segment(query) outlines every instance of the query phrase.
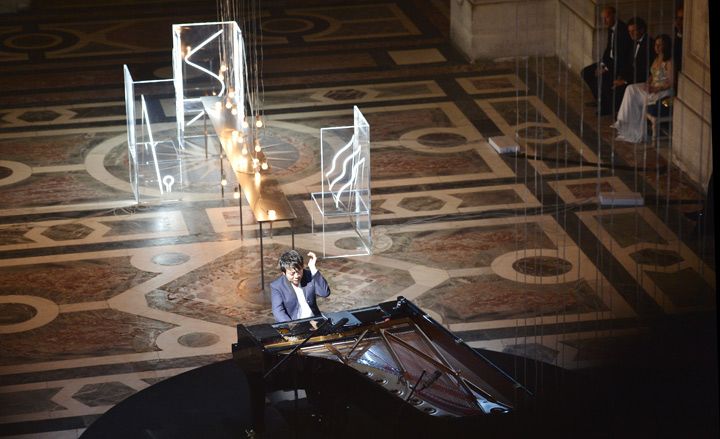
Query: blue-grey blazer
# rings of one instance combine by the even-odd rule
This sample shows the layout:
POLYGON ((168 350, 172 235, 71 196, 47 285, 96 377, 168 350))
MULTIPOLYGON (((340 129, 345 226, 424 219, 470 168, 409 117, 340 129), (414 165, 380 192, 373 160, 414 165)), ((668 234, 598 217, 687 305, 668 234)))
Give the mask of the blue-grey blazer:
MULTIPOLYGON (((277 322, 281 322, 298 319, 299 315, 300 309, 296 294, 287 278, 282 274, 270 284, 271 293, 272 309, 273 314, 277 322)), ((327 297, 330 295, 330 289, 325 279, 318 270, 313 277, 309 269, 304 269, 302 277, 300 281, 300 286, 304 293, 307 302, 315 317, 322 315, 317 305, 316 296, 327 297)))

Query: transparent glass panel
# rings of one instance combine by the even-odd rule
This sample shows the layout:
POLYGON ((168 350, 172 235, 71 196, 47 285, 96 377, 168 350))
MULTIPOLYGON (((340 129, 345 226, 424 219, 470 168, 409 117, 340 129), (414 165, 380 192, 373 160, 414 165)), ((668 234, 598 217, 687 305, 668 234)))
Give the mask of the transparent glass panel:
POLYGON ((311 194, 320 214, 322 225, 324 258, 331 252, 331 257, 362 255, 368 255, 372 253, 370 183, 370 142, 369 125, 358 108, 354 107, 354 125, 350 126, 321 128, 321 191, 311 194))
POLYGON ((162 80, 134 81, 126 65, 124 69, 128 144, 128 157, 131 186, 136 202, 140 203, 158 199, 171 200, 181 199, 184 187, 183 168, 183 158, 176 137, 176 120, 164 110, 174 98, 173 79, 162 80))
POLYGON ((241 32, 236 22, 224 22, 183 24, 173 24, 173 71, 176 96, 177 130, 181 147, 185 146, 186 138, 204 136, 206 131, 203 120, 206 116, 202 98, 214 97, 216 101, 227 107, 238 120, 243 120, 245 113, 244 87, 245 81, 244 54, 241 32))

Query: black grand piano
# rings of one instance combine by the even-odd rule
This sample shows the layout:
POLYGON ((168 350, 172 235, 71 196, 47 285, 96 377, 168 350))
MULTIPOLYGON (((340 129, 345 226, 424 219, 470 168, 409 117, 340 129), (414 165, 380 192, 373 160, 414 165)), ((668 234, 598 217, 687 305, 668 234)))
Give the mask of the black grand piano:
POLYGON ((281 424, 296 437, 334 437, 339 434, 348 437, 436 437, 451 434, 466 436, 472 432, 510 432, 522 411, 533 401, 532 393, 485 355, 470 347, 406 298, 399 299, 364 308, 327 314, 322 318, 306 319, 280 323, 237 327, 238 341, 232 346, 233 358, 247 375, 251 391, 254 427, 260 435, 269 436, 281 424))

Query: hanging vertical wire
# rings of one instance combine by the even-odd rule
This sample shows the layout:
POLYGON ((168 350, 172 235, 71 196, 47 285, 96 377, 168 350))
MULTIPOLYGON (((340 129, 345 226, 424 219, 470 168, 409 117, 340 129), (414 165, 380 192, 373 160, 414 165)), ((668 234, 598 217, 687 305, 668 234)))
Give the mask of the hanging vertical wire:
MULTIPOLYGON (((529 351, 528 334, 529 320, 533 320, 532 333, 532 341, 536 343, 537 325, 537 318, 532 316, 530 312, 534 310, 525 309, 524 328, 525 337, 524 342, 523 369, 527 372, 528 358, 533 353, 529 351)), ((527 124, 530 119, 530 109, 531 83, 530 78, 531 64, 532 56, 528 53, 525 57, 525 82, 526 86, 524 102, 524 114, 521 119, 523 123, 527 124)), ((523 234, 522 236, 526 237, 524 245, 522 247, 523 258, 528 258, 528 248, 527 243, 530 233, 529 221, 527 221, 528 215, 527 209, 524 209, 523 234)), ((524 14, 524 29, 526 29, 523 44, 527 45, 530 40, 530 36, 529 31, 531 28, 528 14, 524 14)), ((524 171, 524 183, 526 187, 530 187, 528 184, 528 171, 532 172, 532 168, 527 159, 523 161, 524 171)), ((523 137, 522 132, 519 125, 516 125, 514 134, 518 140, 523 137)), ((528 147, 528 142, 526 138, 524 140, 526 151, 528 147)))
MULTIPOLYGON (((520 102, 520 88, 516 88, 515 93, 515 126, 519 126, 520 102)), ((514 41, 519 42, 520 40, 520 36, 519 32, 520 26, 519 20, 520 20, 519 14, 515 13, 514 41)), ((514 338, 513 342, 516 347, 519 343, 519 334, 520 330, 519 319, 515 319, 514 338)), ((514 166, 515 174, 514 179, 516 184, 518 184, 518 175, 517 171, 519 168, 519 154, 514 154, 514 166)), ((519 370, 519 359, 514 355, 513 360, 514 375, 520 378, 519 370)), ((515 74, 518 79, 520 78, 520 56, 515 56, 515 74)), ((527 384, 527 376, 520 377, 522 383, 527 384)), ((517 253, 520 244, 516 241, 514 244, 516 253, 517 253)), ((519 276, 517 271, 515 274, 517 282, 519 276)), ((523 344, 526 344, 526 340, 523 340, 523 344)), ((517 135, 514 140, 518 141, 517 135)))
MULTIPOLYGON (((655 209, 654 211, 659 213, 661 210, 660 204, 662 187, 661 182, 660 170, 661 168, 661 160, 659 140, 655 146, 654 144, 655 154, 655 209)), ((653 282, 653 295, 656 297, 661 297, 662 301, 661 308, 665 308, 666 296, 660 290, 656 282, 653 282)), ((664 23, 664 8, 661 4, 659 11, 660 22, 664 23)), ((653 270, 657 271, 660 267, 658 257, 654 258, 653 270)), ((652 4, 648 2, 648 17, 652 12, 652 4)), ((660 251, 661 245, 658 239, 655 248, 660 251)), ((670 195, 671 189, 669 186, 665 189, 669 197, 670 195)), ((670 174, 670 167, 668 166, 668 174, 670 174)), ((644 113, 642 117, 646 117, 644 113)), ((644 111, 647 112, 647 107, 644 111)))
POLYGON ((252 0, 248 1, 240 0, 243 19, 244 32, 246 36, 245 52, 246 68, 246 82, 245 86, 248 105, 248 110, 246 114, 246 121, 248 125, 248 142, 250 154, 253 158, 257 158, 254 150, 255 132, 255 127, 253 120, 256 108, 256 97, 254 84, 255 74, 255 64, 254 60, 255 46, 253 24, 254 19, 253 14, 252 0))
MULTIPOLYGON (((556 83, 556 107, 555 112, 559 119, 562 119, 567 127, 567 120, 561 118, 562 110, 562 105, 561 101, 562 97, 561 89, 562 85, 562 61, 559 53, 557 53, 556 67, 557 75, 555 79, 556 83)), ((560 204, 556 192, 555 196, 554 217, 561 230, 567 230, 565 221, 561 219, 560 204)), ((555 153, 556 167, 559 162, 560 154, 561 142, 555 144, 555 153)), ((558 243, 559 249, 562 249, 562 254, 558 252, 559 257, 565 257, 565 234, 563 234, 562 243, 558 243)), ((556 326, 560 327, 561 318, 556 310, 554 321, 556 326)), ((555 179, 556 187, 558 187, 559 179, 559 172, 555 172, 555 179)), ((565 299, 562 295, 562 307, 564 316, 565 303, 565 299)), ((554 345, 556 352, 558 346, 557 341, 558 337, 556 335, 554 345)), ((559 272, 556 276, 556 284, 560 283, 559 272)), ((557 364, 557 360, 554 362, 557 364)))
MULTIPOLYGON (((633 167, 632 172, 633 182, 633 186, 632 190, 637 193, 641 193, 643 199, 644 201, 646 195, 644 191, 639 187, 640 183, 639 176, 640 172, 637 147, 633 147, 633 167)), ((642 273, 640 264, 635 264, 633 268, 635 272, 634 277, 636 280, 634 287, 634 300, 636 305, 640 303, 642 291, 641 282, 642 273)), ((634 210, 634 219, 633 223, 635 236, 639 236, 639 206, 636 206, 634 210)), ((638 9, 636 1, 633 5, 633 12, 634 16, 638 16, 638 9)), ((649 71, 649 55, 646 55, 645 65, 647 66, 647 70, 649 71)), ((649 27, 646 31, 646 38, 648 38, 648 44, 650 44, 649 27)), ((635 77, 634 79, 638 81, 641 79, 635 77)), ((643 79, 647 82, 647 77, 643 79)), ((647 16, 648 20, 649 23, 649 16, 647 16)), ((637 322, 639 326, 639 320, 637 322)))
MULTIPOLYGON (((245 99, 245 107, 243 123, 248 125, 248 121, 252 116, 252 89, 250 86, 250 81, 251 75, 249 71, 249 66, 253 64, 247 60, 252 46, 251 41, 251 36, 249 32, 248 18, 245 3, 240 3, 239 9, 243 38, 243 57, 242 61, 243 67, 243 75, 245 99)), ((243 127, 246 132, 243 138, 243 152, 247 155, 252 138, 249 124, 247 128, 243 127)), ((252 153, 249 154, 252 158, 252 153)))
MULTIPOLYGON (((700 277, 704 279, 706 265, 704 261, 709 245, 706 239, 703 239, 706 227, 707 216, 703 215, 698 220, 696 228, 698 237, 700 244, 698 259, 698 270, 700 277)), ((698 162, 699 175, 698 180, 701 192, 706 178, 704 164, 704 144, 705 130, 701 127, 700 132, 698 162)), ((704 93, 706 76, 703 72, 703 91, 701 94, 701 109, 700 121, 701 125, 704 123, 706 99, 708 93, 704 93)), ((703 58, 702 62, 704 66, 708 65, 709 48, 703 51, 703 58)), ((702 39, 709 44, 709 34, 707 38, 702 39)), ((712 149, 712 139, 710 138, 709 144, 712 149)), ((685 35, 685 30, 683 26, 683 40, 685 35)), ((703 208, 705 212, 706 207, 704 204, 703 208)), ((712 151, 708 151, 710 156, 712 151)), ((709 8, 708 4, 705 8, 709 8)), ((696 25, 696 29, 700 26, 696 25)), ((710 118, 713 116, 710 113, 710 118)), ((706 177, 709 179, 709 175, 706 177)))
MULTIPOLYGON (((602 156, 601 120, 600 113, 602 110, 603 101, 602 90, 602 74, 597 74, 597 80, 596 84, 598 97, 598 100, 595 126, 596 130, 596 136, 597 160, 595 172, 595 193, 599 195, 600 191, 600 178, 602 170, 601 165, 603 154, 602 156)), ((594 280, 596 293, 602 297, 602 287, 599 274, 602 266, 602 255, 601 246, 597 245, 595 252, 595 271, 596 275, 594 280)), ((602 44, 601 34, 596 27, 595 31, 596 43, 597 65, 600 66, 602 59, 602 54, 601 50, 602 44)), ((595 14, 597 27, 604 28, 604 22, 602 22, 602 7, 597 4, 595 14)), ((598 338, 598 325, 599 319, 598 310, 596 307, 595 314, 594 337, 598 338)), ((604 218, 601 214, 602 208, 598 202, 597 208, 598 216, 598 229, 600 229, 601 223, 604 222, 604 218)), ((613 63, 613 70, 615 67, 615 63, 613 63)), ((612 40, 607 44, 612 44, 612 40)))
POLYGON ((242 130, 244 134, 240 140, 252 159, 258 159, 258 153, 254 147, 256 143, 260 146, 260 138, 265 126, 264 122, 261 130, 255 122, 263 117, 263 100, 264 84, 262 84, 262 30, 260 0, 218 0, 218 11, 221 21, 235 21, 240 27, 243 43, 241 61, 244 90, 235 92, 244 92, 244 96, 243 125, 247 122, 247 127, 242 130))
MULTIPOLYGON (((535 105, 530 116, 533 120, 535 129, 530 133, 530 120, 526 120, 523 136, 527 142, 531 139, 535 150, 535 156, 538 156, 538 149, 540 149, 540 158, 542 161, 543 148, 538 148, 538 135, 542 128, 539 124, 539 117, 540 109, 538 105, 535 105)), ((543 322, 542 323, 543 310, 542 305, 539 305, 538 309, 534 310, 533 325, 533 345, 538 346, 542 346, 542 335, 541 337, 543 322)), ((534 63, 534 86, 536 98, 542 102, 540 86, 541 75, 540 62, 540 57, 537 51, 530 55, 534 63)), ((541 174, 533 168, 533 183, 537 197, 540 202, 540 211, 534 216, 541 219, 543 208, 543 201, 541 186, 541 174)), ((541 388, 541 382, 538 378, 538 374, 539 366, 534 369, 535 375, 533 378, 537 388, 541 388)), ((540 242, 539 234, 543 232, 537 230, 537 228, 533 228, 535 234, 529 242, 540 242)), ((533 270, 537 273, 539 261, 539 258, 535 258, 533 270)), ((529 37, 525 44, 529 45, 529 37)), ((531 27, 528 22, 528 29, 531 27)), ((526 250, 529 247, 525 245, 526 250)))
MULTIPOLYGON (((605 286, 605 276, 600 276, 599 271, 597 275, 602 285, 600 296, 603 302, 607 301, 607 306, 612 312, 613 306, 613 300, 612 287, 609 280, 605 286)), ((610 167, 610 177, 616 177, 616 145, 614 133, 610 132, 610 153, 609 157, 610 167)), ((613 84, 612 91, 611 113, 613 122, 616 118, 616 102, 623 97, 618 96, 617 88, 613 84)), ((613 260, 609 260, 607 267, 607 279, 614 279, 615 264, 613 260)), ((613 337, 615 328, 613 316, 607 320, 608 329, 607 332, 609 337, 613 337)), ((610 207, 610 227, 613 228, 615 221, 615 204, 614 200, 610 207)), ((615 59, 614 65, 613 80, 619 77, 618 67, 619 59, 615 59)), ((616 24, 620 19, 620 12, 618 0, 615 1, 616 15, 616 24)), ((611 238, 607 250, 609 255, 614 255, 613 242, 611 238)), ((613 36, 616 40, 616 54, 623 55, 619 50, 618 44, 619 36, 617 33, 613 36)), ((634 13, 633 16, 637 16, 637 2, 633 2, 633 9, 634 13)), ((598 197, 600 194, 602 185, 599 180, 598 189, 598 197)), ((602 163, 602 157, 598 154, 598 163, 602 163)), ((602 310, 600 310, 599 318, 602 318, 602 310)), ((614 194, 615 190, 611 188, 611 192, 614 194)), ((595 269, 600 270, 600 266, 595 269)), ((625 75, 626 71, 621 73, 625 75)), ((601 248, 602 244, 597 247, 601 248)))
MULTIPOLYGON (((673 122, 671 125, 671 129, 675 129, 676 124, 679 128, 678 139, 683 139, 685 135, 684 126, 685 128, 685 111, 679 111, 679 120, 675 121, 675 114, 673 114, 673 122)), ((678 232, 678 240, 677 244, 678 246, 677 250, 680 255, 681 249, 681 241, 685 238, 683 227, 684 223, 683 218, 683 210, 678 208, 678 214, 677 222, 680 228, 678 232)), ((675 8, 674 13, 677 14, 677 8, 683 4, 682 0, 678 0, 675 4, 675 8)), ((673 51, 678 50, 682 50, 682 47, 679 48, 673 47, 673 51)), ((670 157, 672 157, 673 152, 671 143, 670 157)), ((683 39, 685 34, 684 23, 683 25, 683 39)), ((673 37, 675 36, 676 29, 673 29, 673 37)), ((679 78, 676 78, 676 84, 679 84, 679 78)), ((676 137, 672 131, 671 131, 672 138, 676 137)), ((674 90, 677 96, 678 90, 674 90)), ((675 42, 675 37, 673 39, 673 45, 675 42)), ((668 172, 670 175, 670 168, 668 172)))
MULTIPOLYGON (((264 110, 263 93, 264 87, 262 84, 262 66, 263 62, 262 51, 262 11, 260 7, 260 0, 252 1, 253 13, 253 22, 254 56, 253 60, 254 66, 254 78, 253 85, 255 90, 256 102, 256 111, 255 115, 256 119, 262 120, 264 110)), ((260 132, 264 131, 264 125, 255 131, 258 139, 260 138, 260 132)))
MULTIPOLYGON (((585 114, 584 110, 585 100, 585 86, 581 78, 579 82, 580 94, 580 99, 579 104, 580 108, 579 112, 580 116, 578 129, 579 131, 581 141, 579 145, 579 157, 584 157, 585 140, 585 114)), ((575 263, 578 268, 578 272, 581 272, 581 257, 580 244, 583 238, 581 221, 577 220, 577 239, 578 249, 575 263)), ((573 318, 574 328, 574 332, 578 332, 579 328, 579 318, 573 318)), ((580 165, 579 176, 582 180, 584 176, 585 167, 580 165)), ((575 367, 579 367, 579 355, 575 355, 575 367)), ((567 58, 569 61, 569 44, 566 43, 568 54, 567 58)), ((566 143, 566 158, 569 151, 566 143)), ((563 343, 563 352, 565 352, 566 343, 563 343)), ((580 206, 580 210, 583 211, 583 206, 580 206)), ((594 34, 594 29, 592 31, 594 34)))
MULTIPOLYGON (((640 237, 643 229, 643 224, 644 220, 642 214, 643 210, 647 209, 645 200, 649 200, 653 192, 652 188, 648 187, 648 174, 649 170, 648 153, 651 152, 647 139, 643 139, 640 143, 635 144, 642 148, 642 158, 639 167, 637 164, 637 154, 635 160, 636 164, 634 167, 635 178, 640 184, 639 190, 644 201, 642 206, 634 206, 633 211, 633 223, 635 236, 640 237)), ((650 294, 646 287, 644 279, 644 264, 637 263, 634 264, 636 291, 636 306, 640 306, 644 292, 650 294)), ((649 24, 652 16, 652 5, 648 2, 646 13, 649 24)), ((654 56, 649 56, 647 66, 648 75, 650 75, 652 62, 654 61, 654 56)), ((641 320, 643 316, 638 313, 637 325, 638 329, 642 323, 641 320)), ((654 48, 654 39, 649 39, 648 44, 654 48)), ((656 201, 659 188, 656 184, 655 187, 656 201)), ((657 156, 655 162, 656 170, 658 165, 657 156)), ((649 84, 647 77, 644 83, 649 84)), ((655 296, 657 291, 651 292, 655 296)), ((638 146, 633 147, 636 151, 638 146)), ((655 49, 650 49, 653 53, 655 49)))
MULTIPOLYGON (((612 285, 610 280, 605 283, 606 276, 598 274, 602 288, 600 297, 610 310, 610 318, 605 320, 607 327, 605 332, 609 338, 613 338, 615 328, 613 323, 614 317, 612 314, 613 304, 612 285)), ((608 259, 606 269, 607 279, 614 279, 614 274, 615 262, 612 255, 615 255, 613 240, 609 239, 607 249, 608 259)), ((611 178, 616 176, 616 145, 614 133, 611 132, 609 141, 610 145, 609 157, 610 173, 611 178)), ((619 98, 617 90, 613 83, 612 92, 611 113, 613 122, 616 118, 616 103, 619 98)), ((615 220, 615 204, 614 200, 610 207, 610 229, 614 228, 615 220)), ((614 64, 613 80, 621 76, 618 71, 619 58, 614 64)), ((616 24, 620 19, 621 15, 618 0, 615 1, 616 15, 616 24)), ((598 318, 602 319, 602 308, 598 313, 598 318)), ((598 163, 602 163, 602 158, 599 157, 598 163)), ((613 37, 619 40, 617 33, 613 37)), ((634 3, 633 8, 636 12, 636 4, 634 3)), ((618 49, 616 53, 622 56, 618 49)), ((617 43, 615 48, 619 49, 617 43)), ((614 194, 614 189, 610 191, 614 194)), ((626 71, 621 73, 625 75, 626 71)), ((597 246, 601 248, 602 244, 597 246)), ((601 188, 601 184, 597 187, 601 188)))
MULTIPOLYGON (((610 141, 610 177, 616 177, 616 146, 615 137, 611 132, 610 141)), ((612 287, 609 281, 607 285, 603 285, 603 293, 601 296, 607 303, 609 309, 613 310, 613 296, 611 293, 612 287), (608 294, 604 294, 606 289, 608 294)), ((614 85, 612 88, 612 111, 611 111, 613 122, 616 117, 616 102, 623 97, 617 95, 617 89, 614 85)), ((613 273, 615 266, 614 261, 609 260, 607 270, 607 279, 614 279, 613 273)), ((615 219, 615 203, 613 202, 610 208, 610 223, 611 229, 614 225, 615 219)), ((613 317, 608 320, 608 333, 611 338, 614 334, 613 317)), ((608 255, 614 255, 613 240, 609 240, 608 255)), ((619 4, 618 0, 615 0, 615 7, 617 11, 616 21, 620 19, 619 4)), ((617 61, 614 68, 613 79, 620 77, 617 70, 617 61)), ((633 2, 633 9, 634 13, 633 16, 637 16, 637 2, 633 2)), ((602 276, 601 284, 604 283, 605 276, 602 276)), ((614 35, 617 39, 620 36, 614 35)), ((621 73, 625 75, 626 71, 621 73)))
MULTIPOLYGON (((562 112, 561 109, 562 106, 561 101, 562 95, 561 91, 562 79, 562 63, 561 58, 558 53, 556 67, 557 71, 556 84, 556 109, 555 111, 559 118, 562 112)), ((566 221, 560 219, 560 203, 557 198, 556 193, 554 211, 554 217, 559 227, 563 230, 567 230, 566 225, 566 221)), ((563 234, 562 243, 558 244, 559 249, 562 249, 562 255, 559 251, 557 255, 565 259, 565 234, 563 234)), ((561 144, 556 142, 555 153, 556 167, 559 162, 561 144)), ((556 310, 555 317, 555 325, 560 326, 561 319, 556 310)), ((559 172, 555 172, 555 178, 556 188, 559 187, 559 172)), ((563 294, 562 299, 563 318, 566 305, 565 298, 563 294)), ((554 345, 556 352, 558 347, 558 338, 556 335, 554 345)), ((560 276, 559 271, 556 277, 556 284, 560 284, 560 276)), ((567 117, 563 119, 567 127, 567 117)), ((553 362, 557 365, 557 359, 553 362)))
MULTIPOLYGON (((666 187, 664 221, 666 224, 670 224, 671 208, 671 178, 673 167, 673 124, 671 123, 668 130, 668 148, 666 174, 666 187)), ((674 72, 673 81, 673 100, 678 91, 676 86, 678 79, 679 72, 678 67, 675 63, 676 56, 675 37, 676 32, 674 19, 678 5, 677 1, 673 1, 673 28, 671 54, 671 58, 673 61, 673 68, 674 72)), ((682 232, 682 221, 677 221, 678 227, 676 231, 679 240, 681 240, 682 232)), ((658 125, 657 142, 657 146, 659 149, 660 139, 659 127, 658 125)), ((660 116, 661 107, 658 106, 658 119, 660 116)), ((682 214, 682 209, 678 209, 678 213, 682 214)))
MULTIPOLYGON (((564 81, 560 81, 564 86, 564 104, 563 119, 567 128, 569 128, 568 122, 569 94, 569 74, 570 66, 568 65, 563 69, 564 75, 564 81)), ((558 361, 556 360, 555 365, 560 366, 559 360, 564 362, 566 351, 566 344, 561 342, 563 339, 559 334, 556 338, 555 348, 559 353, 558 361)), ((563 299, 562 307, 563 307, 561 327, 567 329, 567 304, 563 299)), ((563 136, 562 144, 565 159, 564 166, 567 167, 568 153, 568 141, 567 136, 563 136)), ((568 210, 566 207, 563 211, 563 230, 568 231, 568 224, 567 220, 568 210)), ((570 61, 569 44, 565 42, 565 60, 570 61)), ((563 252, 567 247, 567 239, 568 233, 563 233, 563 252)), ((559 183, 559 173, 556 173, 556 179, 559 183)), ((580 243, 578 240, 577 245, 578 251, 580 247, 580 243)), ((576 34, 572 32, 568 28, 568 34, 576 34)), ((579 264, 575 264, 580 274, 579 264)), ((566 259, 567 254, 563 254, 563 258, 566 259)), ((568 21, 568 27, 572 24, 568 21)), ((558 199, 558 206, 561 204, 558 199)), ((583 105, 581 98, 581 106, 583 105)), ((561 89, 558 86, 558 91, 561 89)))
MULTIPOLYGON (((260 115, 263 120, 265 115, 264 110, 264 80, 263 76, 264 44, 262 24, 262 12, 260 12, 258 16, 258 46, 259 50, 258 67, 258 91, 260 110, 260 115)), ((263 134, 267 124, 263 124, 263 134)), ((260 4, 258 0, 258 5, 260 4)))
MULTIPOLYGON (((546 55, 538 53, 541 61, 540 91, 539 89, 540 101, 544 107, 544 103, 546 99, 545 88, 546 66, 546 55)), ((546 341, 545 330, 545 310, 542 310, 540 321, 540 345, 545 346, 546 341)), ((541 216, 545 215, 545 182, 541 175, 541 182, 540 191, 543 202, 541 202, 541 216)), ((544 362, 539 362, 540 366, 538 382, 544 387, 545 385, 545 371, 544 362)), ((545 145, 545 128, 542 124, 543 128, 537 131, 537 135, 541 138, 542 144, 545 145)), ((550 159, 556 161, 558 156, 558 145, 555 143, 554 156, 550 159)), ((552 227, 560 228, 560 225, 556 217, 549 216, 556 219, 552 227)), ((538 114, 537 118, 541 123, 544 116, 539 113, 539 108, 536 111, 538 114)), ((559 170, 556 163, 555 168, 555 175, 559 174, 559 170)), ((556 315, 557 310, 553 310, 548 306, 549 311, 556 315)), ((557 251, 561 248, 559 243, 555 243, 557 251)), ((548 128, 552 129, 552 125, 548 119, 548 128)), ((556 129, 559 133, 561 127, 557 126, 556 129)), ((543 230, 538 232, 544 234, 543 230)), ((540 280, 542 284, 543 277, 540 280)), ((540 263, 540 258, 537 262, 540 263)), ((559 255, 559 251, 556 253, 559 255)))
MULTIPOLYGON (((251 0, 250 3, 252 26, 252 45, 253 51, 252 55, 253 77, 253 81, 252 86, 254 94, 254 106, 253 117, 250 122, 252 126, 254 141, 259 148, 262 148, 261 141, 261 134, 265 132, 265 123, 261 126, 256 125, 262 121, 263 113, 263 95, 261 91, 262 65, 262 57, 260 53, 262 42, 262 13, 259 0, 251 0)), ((256 151, 256 156, 259 151, 256 151)))
MULTIPOLYGON (((638 151, 638 147, 633 147, 633 164, 632 177, 633 181, 632 188, 633 192, 641 193, 643 199, 646 199, 646 193, 640 186, 639 176, 641 167, 639 169, 638 151)), ((642 273, 641 270, 640 264, 635 264, 634 269, 635 273, 633 277, 637 280, 634 286, 634 298, 635 304, 639 304, 642 293, 640 283, 642 273)), ((634 232, 635 236, 639 236, 639 206, 635 206, 634 213, 634 219, 633 224, 635 229, 634 232)), ((637 2, 633 2, 633 17, 639 17, 637 2)), ((646 37, 648 40, 648 44, 650 44, 649 29, 649 23, 646 30, 646 37)), ((646 55, 645 65, 649 67, 649 55, 646 55)), ((637 81, 641 81, 640 78, 634 77, 633 79, 637 81)), ((649 15, 647 15, 647 24, 649 21, 649 15)), ((642 78, 646 81, 648 78, 642 78)))
POLYGON ((252 0, 248 1, 249 7, 250 31, 252 36, 250 45, 251 49, 250 59, 252 60, 251 69, 252 76, 253 104, 252 118, 249 122, 254 135, 254 140, 257 141, 257 127, 254 121, 258 116, 259 101, 257 81, 259 76, 257 63, 258 59, 257 52, 257 8, 256 2, 252 0))

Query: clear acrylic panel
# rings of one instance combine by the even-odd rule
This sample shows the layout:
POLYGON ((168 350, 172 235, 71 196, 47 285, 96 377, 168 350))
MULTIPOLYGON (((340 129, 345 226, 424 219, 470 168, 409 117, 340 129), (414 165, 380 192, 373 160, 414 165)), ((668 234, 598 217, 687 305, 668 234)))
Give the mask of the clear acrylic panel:
POLYGON ((177 131, 181 147, 184 147, 186 138, 206 135, 203 120, 206 116, 202 101, 203 97, 215 97, 232 111, 237 120, 243 120, 245 113, 244 88, 245 80, 244 52, 241 32, 236 22, 223 22, 180 24, 173 25, 173 72, 176 97, 177 131))
POLYGON ((160 80, 134 81, 126 65, 124 68, 128 145, 128 159, 131 185, 134 197, 138 203, 160 200, 174 200, 182 198, 184 185, 183 168, 183 158, 176 137, 177 133, 175 119, 164 110, 175 97, 173 79, 160 80))
POLYGON ((321 216, 323 239, 323 252, 325 258, 331 253, 330 257, 368 255, 372 253, 370 181, 370 126, 358 108, 354 106, 354 125, 350 126, 321 128, 321 191, 311 194, 321 216))

